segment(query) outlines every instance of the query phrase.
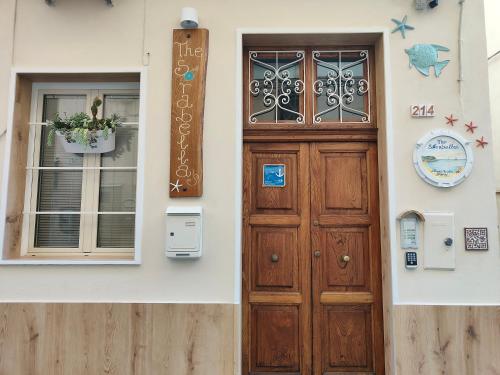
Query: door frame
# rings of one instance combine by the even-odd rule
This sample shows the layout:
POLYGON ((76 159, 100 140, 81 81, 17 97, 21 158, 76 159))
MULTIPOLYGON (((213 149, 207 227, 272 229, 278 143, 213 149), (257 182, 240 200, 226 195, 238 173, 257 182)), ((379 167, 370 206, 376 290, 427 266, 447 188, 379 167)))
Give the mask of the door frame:
POLYGON ((395 208, 396 196, 393 149, 392 86, 390 63, 390 53, 389 30, 385 28, 238 28, 236 32, 236 41, 235 113, 235 198, 234 275, 234 370, 236 375, 241 375, 242 355, 242 253, 243 230, 242 232, 243 180, 243 58, 244 38, 249 37, 255 40, 264 40, 263 45, 271 43, 270 37, 314 39, 320 44, 347 44, 345 40, 355 40, 356 44, 373 45, 375 52, 375 79, 377 83, 377 122, 379 130, 378 139, 379 189, 381 245, 384 338, 385 346, 385 366, 386 374, 395 374, 395 361, 393 308, 397 301, 396 258, 396 217, 395 208))

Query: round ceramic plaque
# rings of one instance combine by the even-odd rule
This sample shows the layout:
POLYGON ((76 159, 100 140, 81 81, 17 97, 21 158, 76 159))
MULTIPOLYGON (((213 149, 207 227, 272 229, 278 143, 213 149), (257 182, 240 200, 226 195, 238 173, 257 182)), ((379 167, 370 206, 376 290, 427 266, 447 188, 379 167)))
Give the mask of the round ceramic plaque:
POLYGON ((468 177, 471 172, 473 164, 473 155, 471 146, 471 142, 467 140, 458 134, 448 130, 437 130, 429 133, 419 140, 415 148, 413 156, 413 160, 416 170, 420 177, 430 184, 439 187, 452 187, 458 185, 468 177))

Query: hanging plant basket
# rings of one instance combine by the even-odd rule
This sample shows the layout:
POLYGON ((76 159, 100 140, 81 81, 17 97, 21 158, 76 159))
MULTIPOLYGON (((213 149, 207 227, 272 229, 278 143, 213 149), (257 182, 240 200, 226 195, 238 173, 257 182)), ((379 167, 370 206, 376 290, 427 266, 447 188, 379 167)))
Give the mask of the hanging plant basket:
POLYGON ((99 98, 95 98, 91 107, 92 117, 87 114, 82 112, 74 114, 72 116, 63 118, 57 113, 55 119, 47 123, 49 131, 47 143, 50 146, 54 143, 55 137, 67 153, 90 153, 92 154, 109 152, 115 149, 116 128, 122 125, 119 116, 114 113, 111 117, 98 119, 97 117, 98 107, 103 103, 99 98))
POLYGON ((56 136, 59 142, 63 147, 66 152, 71 153, 105 153, 113 151, 115 148, 115 143, 116 133, 114 132, 105 136, 102 130, 95 132, 95 142, 88 144, 83 144, 75 142, 71 142, 66 139, 65 135, 60 133, 56 131, 56 136))

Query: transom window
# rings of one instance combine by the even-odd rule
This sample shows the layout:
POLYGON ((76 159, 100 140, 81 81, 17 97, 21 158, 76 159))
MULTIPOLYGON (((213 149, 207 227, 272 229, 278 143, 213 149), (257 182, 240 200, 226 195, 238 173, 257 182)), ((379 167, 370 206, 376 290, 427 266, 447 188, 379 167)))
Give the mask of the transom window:
POLYGON ((28 217, 23 222, 23 233, 22 252, 26 255, 38 256, 64 253, 88 255, 94 253, 115 256, 133 254, 135 237, 136 181, 138 142, 139 90, 39 90, 35 110, 34 121, 30 123, 30 142, 28 151, 27 182, 24 214, 28 217), (103 104, 99 109, 98 117, 116 114, 121 118, 122 126, 116 129, 116 146, 113 151, 100 154, 74 154, 65 151, 57 138, 51 145, 48 141, 47 121, 54 119, 57 113, 63 117, 82 112, 91 113, 90 107, 95 97, 99 97, 103 104))
POLYGON ((258 127, 262 125, 287 125, 291 127, 302 127, 306 126, 321 127, 325 125, 346 124, 372 126, 372 85, 370 75, 370 49, 335 49, 306 48, 294 50, 247 50, 246 88, 247 106, 245 123, 247 128, 258 127))
POLYGON ((249 123, 268 122, 293 121, 300 124, 304 123, 305 98, 303 94, 304 90, 304 78, 305 74, 304 65, 305 51, 249 51, 250 69, 249 75, 251 79, 249 85, 250 110, 249 123))
POLYGON ((369 71, 367 50, 353 51, 312 51, 314 78, 312 94, 314 98, 312 102, 313 108, 313 124, 324 122, 361 122, 365 123, 370 121, 369 71))

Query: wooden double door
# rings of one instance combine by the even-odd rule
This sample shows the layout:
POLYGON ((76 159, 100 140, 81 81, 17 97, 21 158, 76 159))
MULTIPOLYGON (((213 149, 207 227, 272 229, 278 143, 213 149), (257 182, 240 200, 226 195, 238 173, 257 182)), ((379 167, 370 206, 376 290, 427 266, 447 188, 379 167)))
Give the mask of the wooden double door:
POLYGON ((377 142, 299 142, 295 143, 244 143, 243 271, 243 374, 262 375, 268 374, 319 375, 384 374, 384 356, 381 281, 377 157, 377 142), (270 164, 283 169, 281 186, 274 186, 266 181, 265 173, 270 164))

